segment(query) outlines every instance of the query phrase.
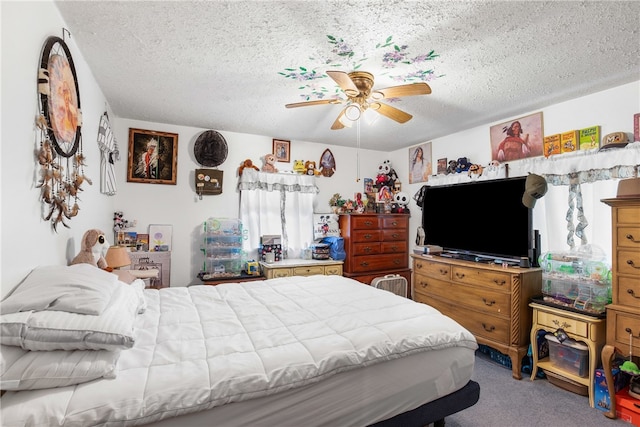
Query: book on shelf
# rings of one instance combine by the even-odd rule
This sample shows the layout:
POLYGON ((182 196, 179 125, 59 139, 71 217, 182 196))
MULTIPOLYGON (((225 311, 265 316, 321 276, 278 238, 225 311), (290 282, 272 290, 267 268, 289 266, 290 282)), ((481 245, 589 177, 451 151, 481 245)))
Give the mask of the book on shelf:
POLYGON ((594 126, 586 128, 579 130, 579 150, 585 150, 598 149, 600 145, 600 126, 594 126))
POLYGON ((560 139, 560 134, 555 134, 553 135, 545 136, 543 142, 544 154, 545 158, 555 154, 561 154, 560 139))
POLYGON ((571 130, 573 131, 568 131, 561 134, 561 153, 572 152, 578 149, 578 130, 571 130))

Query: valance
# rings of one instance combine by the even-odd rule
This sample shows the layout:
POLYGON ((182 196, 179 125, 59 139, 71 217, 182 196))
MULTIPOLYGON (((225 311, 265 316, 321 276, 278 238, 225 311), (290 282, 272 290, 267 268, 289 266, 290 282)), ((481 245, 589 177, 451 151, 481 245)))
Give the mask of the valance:
POLYGON ((305 175, 290 173, 271 173, 258 171, 251 169, 245 169, 240 177, 238 185, 238 190, 260 190, 267 191, 311 193, 315 194, 319 193, 319 189, 316 184, 314 176, 305 175))

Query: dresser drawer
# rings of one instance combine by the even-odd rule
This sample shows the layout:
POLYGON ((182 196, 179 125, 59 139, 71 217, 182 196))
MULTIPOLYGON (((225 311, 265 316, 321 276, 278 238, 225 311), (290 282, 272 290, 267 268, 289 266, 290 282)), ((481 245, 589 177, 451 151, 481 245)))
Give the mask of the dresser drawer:
POLYGON ((265 275, 267 279, 285 277, 289 277, 293 276, 293 272, 292 269, 288 268, 277 268, 275 269, 270 269, 266 271, 265 275))
POLYGON ((309 266, 295 267, 292 269, 293 273, 293 275, 303 276, 318 275, 323 275, 324 273, 324 266, 319 265, 321 266, 309 266))
POLYGON ((380 245, 381 253, 403 253, 407 252, 407 245, 405 241, 395 241, 391 242, 381 242, 380 245))
POLYGON ((612 334, 615 340, 615 346, 628 358, 630 341, 630 334, 633 334, 633 354, 636 356, 640 354, 640 316, 622 311, 608 309, 607 310, 607 334, 609 344, 612 334))
POLYGON ((405 216, 382 217, 383 228, 401 228, 408 229, 408 215, 405 216))
POLYGON ((640 226, 637 227, 625 226, 617 228, 617 243, 620 248, 633 248, 640 249, 640 226))
POLYGON ((351 235, 353 243, 368 242, 379 242, 382 236, 382 232, 379 230, 359 230, 357 231, 353 231, 352 236, 351 235))
POLYGON ((375 216, 363 216, 351 215, 349 219, 350 219, 351 227, 352 230, 375 230, 380 229, 383 221, 379 221, 379 218, 375 216))
POLYGON ((353 251, 353 256, 364 255, 371 255, 378 254, 382 252, 381 248, 381 244, 378 242, 373 242, 369 243, 356 243, 352 245, 353 251))
POLYGON ((408 261, 408 256, 405 252, 404 254, 384 254, 372 256, 353 256, 353 263, 351 267, 351 272, 366 272, 380 270, 389 270, 402 268, 406 268, 408 261))
POLYGON ((343 274, 343 270, 342 265, 328 265, 330 266, 325 266, 324 270, 324 274, 327 275, 341 275, 343 274))
POLYGON ((462 306, 420 294, 419 293, 415 300, 429 305, 440 311, 444 314, 454 319, 460 324, 476 336, 482 337, 499 342, 509 342, 509 330, 510 320, 506 318, 490 315, 486 313, 467 309, 462 306))
POLYGON ((637 205, 632 207, 621 207, 617 208, 617 220, 618 224, 629 224, 640 225, 640 210, 637 205))
POLYGON ((510 292, 511 290, 511 275, 508 273, 503 273, 498 271, 458 266, 453 266, 452 273, 452 280, 461 283, 473 285, 478 285, 501 291, 510 292))
POLYGON ((419 293, 425 293, 453 301, 458 301, 461 305, 470 307, 486 313, 501 316, 510 316, 510 294, 492 291, 482 288, 460 285, 454 283, 449 281, 445 281, 417 274, 414 278, 414 292, 419 293))
POLYGON ((427 276, 449 280, 451 277, 451 266, 447 264, 443 264, 439 263, 424 261, 415 258, 414 263, 414 273, 419 273, 427 276))
POLYGON ((629 275, 636 276, 638 281, 640 278, 640 251, 626 250, 619 250, 617 253, 616 263, 617 273, 620 275, 629 275))
POLYGON ((550 330, 548 331, 554 331, 561 328, 568 332, 572 333, 581 337, 588 338, 588 322, 570 318, 555 314, 539 310, 538 315, 537 323, 544 326, 550 330))
POLYGON ((640 307, 640 278, 635 278, 622 276, 618 276, 617 286, 613 288, 617 291, 613 296, 613 303, 633 307, 640 307))
POLYGON ((383 229, 382 232, 382 240, 387 241, 402 241, 406 246, 408 237, 408 231, 405 229, 383 229))

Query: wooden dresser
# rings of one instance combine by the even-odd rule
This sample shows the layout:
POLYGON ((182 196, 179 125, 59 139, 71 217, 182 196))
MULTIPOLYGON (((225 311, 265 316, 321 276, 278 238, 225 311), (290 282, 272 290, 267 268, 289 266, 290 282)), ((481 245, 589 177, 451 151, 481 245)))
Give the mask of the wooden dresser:
MULTIPOLYGON (((616 350, 628 359, 632 335, 632 349, 635 363, 640 363, 640 300, 640 197, 607 199, 601 200, 612 208, 612 303, 606 307, 607 319, 606 345, 602 351, 602 360, 610 396, 613 396, 613 380, 611 370, 611 363, 616 350)), ((610 418, 616 418, 615 399, 611 398, 611 407, 606 416, 610 418)))
POLYGON ((375 278, 391 274, 399 274, 407 279, 407 283, 411 283, 411 271, 409 267, 409 247, 408 243, 409 231, 409 214, 354 214, 352 215, 340 215, 339 223, 343 239, 346 256, 343 275, 368 284, 375 278))
POLYGON ((342 267, 343 262, 334 260, 315 260, 293 259, 287 259, 271 263, 260 261, 260 265, 265 278, 269 279, 281 277, 319 275, 342 275, 343 270, 342 267))
POLYGON ((521 379, 521 361, 527 352, 532 321, 531 311, 528 306, 531 298, 540 294, 542 281, 541 270, 537 268, 501 267, 501 265, 478 263, 436 256, 413 255, 413 271, 412 294, 415 301, 428 304, 455 320, 474 334, 479 344, 486 345, 508 355, 512 363, 512 376, 516 379, 521 379))

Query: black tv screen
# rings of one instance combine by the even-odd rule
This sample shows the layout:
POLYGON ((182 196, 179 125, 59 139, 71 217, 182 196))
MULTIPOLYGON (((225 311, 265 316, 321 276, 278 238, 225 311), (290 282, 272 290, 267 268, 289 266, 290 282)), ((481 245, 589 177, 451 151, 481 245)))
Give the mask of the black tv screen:
POLYGON ((428 187, 424 196, 422 223, 425 233, 425 244, 442 246, 446 251, 472 255, 476 254, 504 259, 519 260, 522 256, 530 259, 532 246, 532 211, 522 204, 522 197, 525 187, 526 177, 482 181, 460 184, 428 187))

